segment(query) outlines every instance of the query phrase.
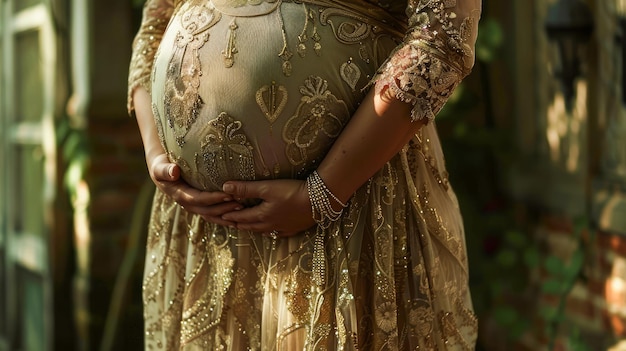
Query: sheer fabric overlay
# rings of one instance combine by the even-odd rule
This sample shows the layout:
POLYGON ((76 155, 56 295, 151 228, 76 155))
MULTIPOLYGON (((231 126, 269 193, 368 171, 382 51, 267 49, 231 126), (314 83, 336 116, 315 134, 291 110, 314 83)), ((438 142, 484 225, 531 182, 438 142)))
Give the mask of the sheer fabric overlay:
POLYGON ((381 2, 312 0, 303 2, 250 0, 188 1, 147 0, 144 11, 144 21, 135 41, 129 79, 129 97, 139 85, 152 92, 155 121, 163 144, 173 162, 180 164, 186 181, 199 188, 215 191, 228 179, 305 178, 321 160, 352 115, 371 83, 378 89, 389 88, 414 107, 409 119, 429 121, 414 138, 352 197, 341 219, 327 229, 315 228, 290 238, 273 239, 253 233, 215 225, 187 212, 162 193, 155 194, 149 231, 143 291, 147 350, 473 350, 477 331, 468 288, 468 273, 464 231, 456 199, 448 180, 433 119, 460 81, 471 70, 480 4, 478 0, 422 0, 381 2))

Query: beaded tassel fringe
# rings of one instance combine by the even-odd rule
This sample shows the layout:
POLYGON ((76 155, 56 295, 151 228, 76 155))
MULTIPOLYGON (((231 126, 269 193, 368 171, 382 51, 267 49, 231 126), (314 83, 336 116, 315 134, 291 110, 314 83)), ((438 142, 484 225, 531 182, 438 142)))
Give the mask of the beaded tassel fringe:
POLYGON ((331 223, 338 220, 343 212, 343 208, 337 211, 333 209, 330 201, 330 197, 345 208, 348 205, 344 203, 332 193, 325 184, 317 172, 318 171, 315 171, 307 178, 306 183, 307 189, 311 204, 313 218, 319 226, 325 229, 329 227, 331 223))
POLYGON ((331 192, 320 177, 316 170, 306 179, 306 185, 311 204, 313 218, 319 226, 317 232, 314 243, 313 262, 313 280, 319 287, 323 287, 325 283, 326 270, 325 249, 325 238, 326 234, 324 230, 341 217, 343 210, 347 205, 331 192), (338 211, 334 210, 329 199, 331 198, 343 207, 338 211))

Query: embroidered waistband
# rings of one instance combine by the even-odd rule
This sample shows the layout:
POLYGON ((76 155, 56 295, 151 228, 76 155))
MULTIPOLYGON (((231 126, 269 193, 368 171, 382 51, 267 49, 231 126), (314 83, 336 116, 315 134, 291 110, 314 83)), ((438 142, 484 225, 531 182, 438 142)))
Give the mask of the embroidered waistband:
POLYGON ((323 11, 321 15, 329 17, 333 15, 343 15, 373 26, 378 27, 383 31, 393 35, 401 39, 406 34, 407 25, 405 20, 399 19, 382 8, 362 0, 344 0, 340 1, 334 0, 292 0, 296 3, 306 3, 328 8, 328 11, 323 11))
POLYGON ((373 26, 376 30, 385 32, 401 39, 404 35, 406 30, 406 21, 401 20, 379 7, 361 0, 344 0, 340 1, 334 0, 211 0, 210 2, 215 9, 227 15, 238 17, 252 17, 265 15, 274 11, 283 3, 309 4, 319 6, 325 9, 320 14, 322 21, 336 15, 352 18, 360 22, 373 26))

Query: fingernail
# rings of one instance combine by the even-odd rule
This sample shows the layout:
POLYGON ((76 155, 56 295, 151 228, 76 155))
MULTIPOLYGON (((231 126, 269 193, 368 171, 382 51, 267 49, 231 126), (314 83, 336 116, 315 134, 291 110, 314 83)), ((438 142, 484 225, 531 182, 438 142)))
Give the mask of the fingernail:
POLYGON ((174 167, 173 165, 169 167, 168 170, 168 175, 171 177, 173 177, 173 173, 174 167))
POLYGON ((239 207, 235 207, 234 210, 238 211, 242 209, 244 207, 237 206, 239 207))
POLYGON ((223 199, 224 202, 229 202, 233 200, 232 197, 226 197, 224 198, 223 199))
POLYGON ((230 184, 224 184, 223 187, 223 191, 226 192, 230 192, 234 191, 234 185, 230 184))

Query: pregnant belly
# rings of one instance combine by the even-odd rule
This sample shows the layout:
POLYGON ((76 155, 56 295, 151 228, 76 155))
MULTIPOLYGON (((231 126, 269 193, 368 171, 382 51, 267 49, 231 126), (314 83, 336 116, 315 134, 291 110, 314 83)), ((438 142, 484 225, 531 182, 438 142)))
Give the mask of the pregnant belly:
MULTIPOLYGON (((270 12, 274 3, 237 9, 245 17, 233 16, 229 11, 217 9, 209 1, 205 4, 185 5, 175 14, 162 41, 155 63, 152 80, 153 109, 162 142, 171 159, 181 166, 183 178, 196 188, 217 191, 225 181, 239 179, 303 178, 319 164, 363 97, 361 89, 378 66, 373 59, 375 46, 337 40, 337 34, 331 25, 321 23, 317 14, 322 11, 304 4, 284 3, 276 10, 270 12), (269 11, 252 16, 250 11, 269 11)), ((341 18, 342 23, 355 22, 347 18, 341 18)))

